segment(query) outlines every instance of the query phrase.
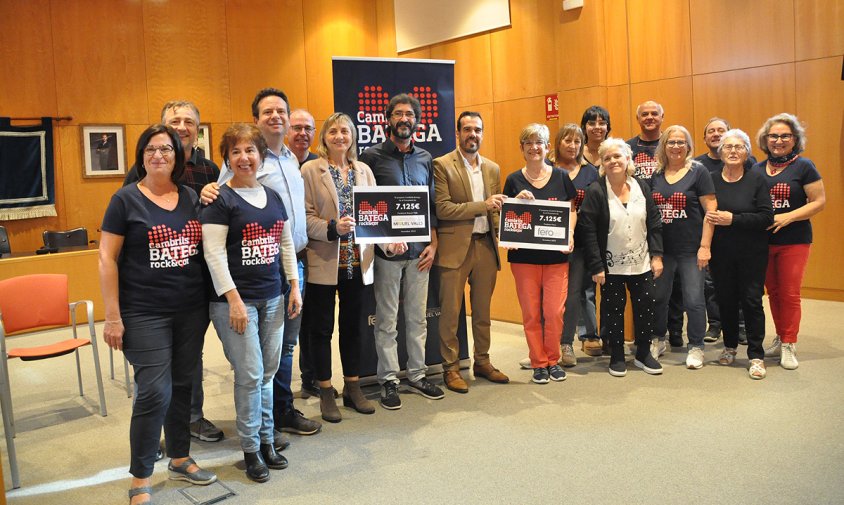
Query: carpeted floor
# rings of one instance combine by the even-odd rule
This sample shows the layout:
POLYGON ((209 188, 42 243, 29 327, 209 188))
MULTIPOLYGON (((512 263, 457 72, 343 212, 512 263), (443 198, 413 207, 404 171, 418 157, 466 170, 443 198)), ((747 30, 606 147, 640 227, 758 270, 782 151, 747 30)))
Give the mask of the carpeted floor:
MULTIPOLYGON (((519 370, 518 361, 527 354, 520 326, 494 322, 492 362, 512 378, 508 386, 472 379, 466 396, 448 392, 442 401, 404 393, 401 411, 380 409, 368 417, 341 407, 345 420, 311 437, 292 436, 292 446, 284 452, 291 464, 287 470, 273 471, 271 481, 259 485, 246 479, 233 421, 232 374, 212 329, 206 345, 205 413, 227 433, 220 443, 195 442, 192 455, 237 494, 221 504, 539 503, 632 504, 716 503, 725 504, 844 504, 844 355, 842 303, 805 301, 797 371, 787 371, 768 359, 768 377, 761 382, 748 379, 744 346, 734 367, 723 367, 714 362, 723 344, 707 345, 705 368, 695 371, 684 369, 685 351, 677 349, 663 357, 664 375, 650 376, 630 365, 626 378, 613 378, 606 373, 607 358, 584 358, 578 347, 578 366, 568 369, 568 380, 541 386, 530 383, 530 371, 519 370)), ((121 373, 105 384, 109 416, 99 417, 92 372, 84 375, 87 397, 76 396, 72 357, 25 365, 11 361, 11 379, 18 432, 16 440, 23 488, 6 492, 10 504, 127 504, 130 400, 126 396, 121 373)), ((167 480, 166 460, 155 465, 155 504, 191 504, 180 492, 187 484, 167 480)), ((319 419, 318 401, 312 399, 295 401, 307 417, 319 419)), ((4 475, 7 488, 12 487, 2 443, 4 475)), ((377 399, 378 389, 368 388, 370 398, 377 399)), ((82 359, 90 365, 90 350, 85 350, 82 359)))

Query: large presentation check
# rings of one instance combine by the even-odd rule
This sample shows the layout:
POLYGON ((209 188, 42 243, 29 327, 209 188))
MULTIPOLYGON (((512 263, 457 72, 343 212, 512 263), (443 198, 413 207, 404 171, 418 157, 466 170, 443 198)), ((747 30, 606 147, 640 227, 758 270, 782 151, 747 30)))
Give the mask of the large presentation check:
POLYGON ((502 206, 500 217, 499 238, 499 245, 512 248, 565 251, 571 242, 570 220, 571 202, 567 202, 543 200, 531 200, 508 198, 502 206))
POLYGON ((365 187, 355 186, 353 191, 355 227, 355 242, 362 244, 374 244, 398 242, 427 242, 431 241, 430 224, 429 186, 377 186, 365 187))

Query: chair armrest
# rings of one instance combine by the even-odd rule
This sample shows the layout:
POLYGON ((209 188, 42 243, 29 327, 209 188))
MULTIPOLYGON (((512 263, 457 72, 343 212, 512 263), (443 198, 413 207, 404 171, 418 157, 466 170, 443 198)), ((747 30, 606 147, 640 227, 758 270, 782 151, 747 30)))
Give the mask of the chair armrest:
POLYGON ((69 307, 71 315, 71 322, 73 330, 73 334, 74 338, 77 338, 76 331, 77 322, 76 321, 76 309, 79 305, 84 303, 86 305, 87 319, 90 335, 93 341, 96 337, 94 322, 93 302, 90 300, 81 300, 74 302, 70 302, 69 307))

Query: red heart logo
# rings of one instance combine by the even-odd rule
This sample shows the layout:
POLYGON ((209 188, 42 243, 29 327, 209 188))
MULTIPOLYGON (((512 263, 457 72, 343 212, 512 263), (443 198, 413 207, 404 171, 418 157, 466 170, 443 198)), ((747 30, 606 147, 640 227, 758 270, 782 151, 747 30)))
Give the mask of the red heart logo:
POLYGON ((152 252, 153 249, 166 250, 180 268, 190 265, 189 261, 180 262, 179 260, 184 260, 197 252, 195 247, 201 241, 202 235, 201 225, 199 220, 193 219, 186 222, 182 230, 178 232, 166 225, 157 225, 152 227, 148 232, 149 247, 152 252))
POLYGON ((666 199, 663 195, 657 192, 653 192, 653 197, 655 204, 659 206, 666 206, 670 209, 684 209, 686 206, 686 197, 684 193, 676 192, 666 199))
POLYGON ((505 215, 505 219, 509 221, 513 221, 517 220, 521 222, 526 225, 531 223, 532 218, 530 212, 525 212, 520 215, 516 214, 516 212, 512 211, 508 211, 505 215))
POLYGON ((153 226, 148 232, 149 244, 158 244, 183 237, 188 239, 190 245, 196 245, 201 241, 202 235, 200 221, 193 219, 188 221, 180 232, 177 232, 166 225, 161 225, 153 226))
POLYGON ((774 185, 770 190, 770 194, 772 199, 781 200, 788 200, 790 197, 790 186, 786 183, 781 182, 774 185))
POLYGON ((268 231, 258 223, 250 223, 244 226, 242 233, 242 237, 244 241, 252 241, 260 238, 269 237, 275 240, 275 243, 280 244, 280 240, 285 221, 278 220, 268 231))
POLYGON ((576 196, 574 201, 575 209, 579 210, 582 203, 585 197, 585 189, 577 189, 576 192, 576 196))
POLYGON ((387 205, 385 201, 378 201, 373 208, 370 202, 364 201, 360 205, 360 210, 363 212, 371 212, 373 211, 385 216, 387 212, 387 205))

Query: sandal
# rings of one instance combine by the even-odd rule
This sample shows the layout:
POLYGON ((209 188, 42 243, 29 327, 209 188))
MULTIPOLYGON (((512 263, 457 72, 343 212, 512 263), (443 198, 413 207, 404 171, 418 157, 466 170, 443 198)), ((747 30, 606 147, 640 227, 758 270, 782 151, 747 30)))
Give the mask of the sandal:
POLYGON ((758 380, 764 379, 766 375, 766 368, 763 359, 752 359, 749 363, 749 367, 748 371, 751 379, 758 380))
POLYGON ((169 478, 172 480, 179 480, 198 485, 209 485, 217 480, 217 476, 211 471, 200 469, 194 472, 188 472, 189 467, 196 464, 192 458, 188 457, 181 465, 174 466, 172 458, 168 465, 168 469, 170 474, 169 478))
POLYGON ((153 503, 151 499, 152 491, 152 486, 141 486, 143 487, 131 488, 128 491, 128 496, 130 500, 130 504, 133 497, 144 494, 150 494, 150 500, 145 502, 140 502, 143 504, 151 504, 153 503))

